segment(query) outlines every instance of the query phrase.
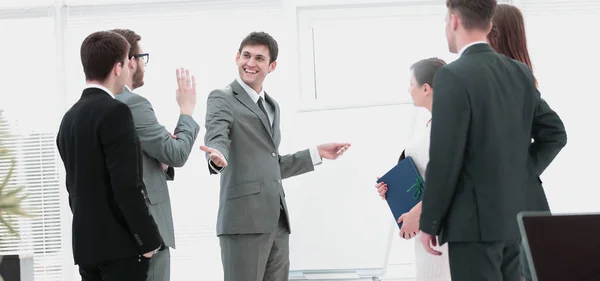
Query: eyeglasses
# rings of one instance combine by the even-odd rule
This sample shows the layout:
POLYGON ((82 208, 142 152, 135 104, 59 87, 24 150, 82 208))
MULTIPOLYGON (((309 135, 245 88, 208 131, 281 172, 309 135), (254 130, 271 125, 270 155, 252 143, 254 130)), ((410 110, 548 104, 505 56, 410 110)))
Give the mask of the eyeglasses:
POLYGON ((143 53, 141 54, 137 54, 132 56, 137 59, 142 58, 143 61, 145 65, 148 64, 149 60, 149 53, 143 53))

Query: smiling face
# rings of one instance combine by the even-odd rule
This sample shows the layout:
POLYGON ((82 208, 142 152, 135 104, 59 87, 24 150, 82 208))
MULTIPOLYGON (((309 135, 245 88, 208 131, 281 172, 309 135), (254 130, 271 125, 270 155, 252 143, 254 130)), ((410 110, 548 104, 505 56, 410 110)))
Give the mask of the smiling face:
POLYGON ((267 46, 263 45, 248 45, 243 47, 241 51, 236 54, 236 63, 238 66, 239 77, 249 86, 253 88, 257 93, 261 91, 263 82, 267 75, 269 73, 275 70, 276 66, 276 61, 270 62, 271 58, 267 46))

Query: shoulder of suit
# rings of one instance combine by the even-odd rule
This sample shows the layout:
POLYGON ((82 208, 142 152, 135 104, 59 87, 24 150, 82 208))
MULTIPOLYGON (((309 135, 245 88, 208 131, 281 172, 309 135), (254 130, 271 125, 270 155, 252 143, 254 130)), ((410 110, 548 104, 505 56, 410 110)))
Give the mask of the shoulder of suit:
POLYGON ((233 97, 234 94, 233 91, 232 87, 229 85, 223 88, 217 89, 212 90, 210 94, 212 96, 229 97, 233 97))
POLYGON ((506 59, 511 61, 514 64, 520 67, 521 70, 527 71, 531 71, 529 67, 524 63, 520 61, 506 57, 506 59))
POLYGON ((116 99, 126 104, 131 107, 132 106, 143 104, 147 104, 151 105, 151 104, 148 99, 138 94, 131 92, 127 92, 126 90, 126 92, 116 95, 116 99))
POLYGON ((118 119, 123 118, 127 116, 132 116, 130 109, 126 104, 113 98, 107 101, 104 105, 100 115, 101 121, 107 118, 112 119, 116 118, 118 119))

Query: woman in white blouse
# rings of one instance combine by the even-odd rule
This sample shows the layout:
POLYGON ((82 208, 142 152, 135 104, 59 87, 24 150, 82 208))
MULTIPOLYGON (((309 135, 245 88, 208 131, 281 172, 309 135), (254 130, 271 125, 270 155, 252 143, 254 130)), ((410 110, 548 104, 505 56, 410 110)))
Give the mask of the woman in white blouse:
MULTIPOLYGON (((409 92, 413 100, 414 106, 426 108, 430 113, 432 108, 433 94, 434 90, 432 86, 434 76, 437 70, 446 64, 443 60, 436 58, 429 58, 417 62, 411 66, 411 72, 409 92)), ((420 244, 415 242, 416 281, 451 281, 450 275, 447 248, 447 244, 441 246, 439 250, 443 253, 440 257, 428 254, 420 244)), ((403 151, 400 157, 399 161, 403 159, 407 156, 411 156, 424 181, 426 181, 425 175, 425 171, 429 158, 430 130, 429 123, 427 121, 425 133, 403 151)), ((400 217, 398 222, 402 222, 402 227, 400 230, 400 237, 407 239, 413 239, 419 232, 419 219, 421 212, 421 203, 418 203, 414 208, 400 217)), ((387 186, 384 182, 375 185, 379 194, 383 199, 387 190, 387 186)))

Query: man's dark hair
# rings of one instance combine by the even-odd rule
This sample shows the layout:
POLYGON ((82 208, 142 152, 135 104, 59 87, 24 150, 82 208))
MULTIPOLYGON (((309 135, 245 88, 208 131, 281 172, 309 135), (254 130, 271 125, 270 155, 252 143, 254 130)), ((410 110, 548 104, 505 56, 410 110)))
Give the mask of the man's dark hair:
POLYGON ((246 36, 243 40, 240 45, 238 52, 241 53, 243 48, 247 46, 264 46, 268 47, 270 59, 269 63, 276 61, 278 54, 278 45, 276 40, 272 36, 267 33, 263 32, 253 32, 246 36))
POLYGON ((115 63, 120 63, 124 66, 124 60, 127 56, 130 45, 124 37, 114 32, 108 31, 99 31, 91 34, 84 40, 81 46, 80 54, 86 80, 92 80, 103 81, 107 78, 115 63))
POLYGON ((127 29, 112 29, 114 30, 109 30, 111 31, 119 34, 123 36, 127 41, 130 45, 128 56, 130 58, 139 53, 139 47, 138 43, 141 39, 141 36, 134 32, 134 31, 127 29))
POLYGON ((436 71, 447 64, 444 60, 437 58, 427 58, 429 59, 424 59, 417 62, 413 64, 410 68, 413 72, 415 79, 420 86, 427 84, 431 87, 433 87, 433 82, 436 71))
POLYGON ((495 9, 497 4, 497 0, 446 0, 446 5, 449 10, 457 12, 462 21, 464 27, 468 30, 478 29, 481 30, 486 31, 490 28, 495 9))

